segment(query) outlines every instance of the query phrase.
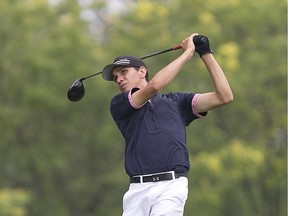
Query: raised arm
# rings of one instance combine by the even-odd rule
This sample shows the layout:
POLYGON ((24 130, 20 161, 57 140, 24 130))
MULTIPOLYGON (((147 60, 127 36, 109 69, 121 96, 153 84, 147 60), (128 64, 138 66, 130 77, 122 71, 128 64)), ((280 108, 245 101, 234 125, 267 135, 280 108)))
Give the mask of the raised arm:
POLYGON ((195 51, 195 46, 193 42, 193 36, 198 35, 196 34, 192 34, 192 35, 185 39, 181 44, 182 48, 184 51, 180 56, 165 67, 158 72, 148 83, 145 87, 142 88, 133 94, 132 97, 133 101, 138 105, 142 105, 143 104, 161 90, 171 83, 182 68, 189 60, 191 60, 194 55, 195 51))
MULTIPOLYGON (((197 100, 197 110, 199 113, 208 111, 218 107, 229 103, 233 101, 233 94, 229 84, 223 71, 215 59, 212 53, 206 53, 201 56, 202 59, 204 63, 205 64, 210 76, 214 87, 214 91, 206 93, 200 94, 197 100)), ((208 45, 209 47, 209 42, 208 45)))

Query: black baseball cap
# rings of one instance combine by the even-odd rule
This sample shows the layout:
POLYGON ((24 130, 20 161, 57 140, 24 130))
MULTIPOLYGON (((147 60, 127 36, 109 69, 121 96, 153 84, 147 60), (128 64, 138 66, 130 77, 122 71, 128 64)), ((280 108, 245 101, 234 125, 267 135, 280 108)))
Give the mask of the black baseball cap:
POLYGON ((114 68, 118 66, 135 67, 139 67, 143 66, 147 68, 143 61, 141 59, 131 56, 119 56, 114 60, 113 64, 108 64, 110 65, 105 66, 102 72, 102 78, 108 81, 113 81, 113 76, 112 72, 114 68))

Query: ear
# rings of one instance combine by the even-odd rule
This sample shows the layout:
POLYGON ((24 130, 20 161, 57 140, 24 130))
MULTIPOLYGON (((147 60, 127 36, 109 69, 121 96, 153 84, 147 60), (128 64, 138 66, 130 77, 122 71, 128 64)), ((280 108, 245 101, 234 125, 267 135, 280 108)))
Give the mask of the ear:
POLYGON ((139 69, 140 74, 141 78, 145 78, 145 77, 147 73, 147 68, 143 66, 142 65, 139 69))

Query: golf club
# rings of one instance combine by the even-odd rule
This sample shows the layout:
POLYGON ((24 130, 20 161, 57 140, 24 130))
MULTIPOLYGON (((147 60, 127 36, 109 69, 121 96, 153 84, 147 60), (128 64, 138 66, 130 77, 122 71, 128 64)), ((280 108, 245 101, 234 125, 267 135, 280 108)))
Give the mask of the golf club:
MULTIPOLYGON (((75 102, 79 101, 80 100, 84 97, 85 93, 85 88, 83 82, 85 80, 92 77, 102 74, 102 71, 91 75, 78 79, 72 84, 67 93, 67 96, 70 101, 75 102)), ((171 51, 181 49, 181 45, 176 45, 172 47, 164 50, 152 53, 144 56, 139 59, 143 59, 142 60, 150 57, 165 53, 171 51)), ((205 43, 207 39, 203 36, 201 35, 197 35, 193 37, 193 41, 195 45, 200 45, 201 43, 205 43)))

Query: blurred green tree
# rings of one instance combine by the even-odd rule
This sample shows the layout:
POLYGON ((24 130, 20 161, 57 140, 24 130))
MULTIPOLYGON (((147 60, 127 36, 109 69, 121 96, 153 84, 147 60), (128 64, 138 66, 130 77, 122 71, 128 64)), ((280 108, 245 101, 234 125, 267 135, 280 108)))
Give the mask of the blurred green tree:
POLYGON ((11 190, 5 189, 4 190, 0 190, 0 215, 11 216, 27 216, 26 205, 30 202, 31 198, 31 197, 28 192, 22 189, 15 189, 11 190))
MULTIPOLYGON (((120 215, 122 206, 121 199, 128 185, 128 180, 123 167, 124 142, 109 113, 109 99, 118 92, 115 86, 98 78, 87 80, 86 97, 80 103, 70 103, 66 97, 67 88, 77 78, 100 71, 118 55, 127 54, 140 56, 175 45, 194 31, 209 36, 215 56, 225 71, 234 92, 235 99, 232 104, 209 113, 205 119, 197 121, 187 128, 188 147, 191 153, 190 192, 187 202, 185 215, 196 215, 283 216, 286 212, 287 199, 286 195, 287 85, 287 50, 286 2, 267 0, 260 3, 246 0, 212 1, 187 0, 175 1, 126 1, 125 9, 118 13, 109 13, 106 0, 92 1, 90 5, 67 0, 50 2, 45 0, 6 1, 0 0, 0 38, 2 43, 0 51, 0 129, 1 133, 0 154, 0 190, 4 191, 22 188, 29 196, 22 200, 21 208, 29 215, 58 215, 65 216, 120 215), (86 10, 97 16, 88 23, 80 19, 86 10)), ((203 92, 211 90, 212 85, 200 59, 196 56, 166 91, 184 91, 203 92)), ((149 68, 150 77, 182 51, 177 51, 145 60, 149 68)), ((11 193, 11 200, 17 199, 17 193, 11 193)), ((6 210, 12 212, 16 206, 12 205, 6 210)))

